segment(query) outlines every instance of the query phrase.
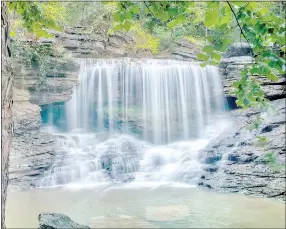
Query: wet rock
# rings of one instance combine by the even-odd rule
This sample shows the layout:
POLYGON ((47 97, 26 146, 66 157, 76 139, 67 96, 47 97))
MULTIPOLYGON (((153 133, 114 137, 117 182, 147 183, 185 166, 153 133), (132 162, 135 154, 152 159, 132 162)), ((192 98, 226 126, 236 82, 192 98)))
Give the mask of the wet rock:
POLYGON ((39 220, 39 229, 54 229, 73 228, 91 228, 74 222, 67 216, 63 214, 57 213, 41 213, 38 218, 39 220))
POLYGON ((10 154, 9 177, 9 189, 27 189, 34 186, 40 175, 50 167, 53 161, 55 150, 55 137, 49 134, 40 131, 41 122, 40 109, 37 105, 31 104, 29 101, 29 93, 25 90, 14 89, 14 97, 13 116, 15 124, 14 132, 15 133, 12 139, 12 144, 10 154))
POLYGON ((259 157, 256 155, 247 155, 245 154, 239 157, 239 162, 242 163, 247 163, 252 162, 257 158, 259 157))
POLYGON ((242 42, 239 42, 232 44, 224 54, 223 56, 226 58, 232 57, 235 56, 251 56, 252 52, 252 50, 248 43, 242 42))
POLYGON ((204 168, 204 171, 211 172, 216 172, 218 170, 218 166, 208 166, 204 168))
POLYGON ((220 136, 207 146, 209 150, 214 145, 219 145, 219 147, 212 151, 204 150, 208 152, 200 154, 203 162, 214 158, 215 152, 219 152, 223 155, 227 155, 228 162, 224 163, 217 163, 218 169, 215 171, 209 171, 205 169, 203 173, 198 181, 198 185, 203 187, 210 186, 215 190, 223 192, 242 192, 248 195, 263 196, 263 197, 276 198, 281 200, 285 199, 284 190, 285 192, 285 153, 280 153, 285 151, 285 123, 282 121, 285 120, 285 99, 277 101, 271 103, 278 111, 278 113, 267 118, 257 130, 249 131, 245 129, 251 120, 255 120, 259 113, 252 109, 243 111, 239 110, 232 111, 233 117, 240 121, 234 121, 235 124, 231 131, 227 131, 220 136), (265 137, 267 141, 263 146, 257 144, 257 136, 265 137), (265 155, 270 153, 273 154, 271 164, 265 155), (232 147, 228 147, 229 142, 239 143, 232 147))
POLYGON ((278 125, 266 125, 263 129, 262 127, 261 133, 265 133, 270 132, 274 129, 273 128, 280 126, 278 125))
POLYGON ((239 161, 239 157, 241 157, 236 153, 230 153, 228 156, 228 160, 234 162, 238 162, 239 161))
POLYGON ((221 155, 217 154, 219 155, 211 155, 206 158, 204 162, 204 163, 209 164, 213 164, 218 161, 221 160, 221 155))
POLYGON ((200 182, 199 181, 198 186, 200 186, 210 189, 212 188, 211 185, 208 184, 204 182, 200 182))

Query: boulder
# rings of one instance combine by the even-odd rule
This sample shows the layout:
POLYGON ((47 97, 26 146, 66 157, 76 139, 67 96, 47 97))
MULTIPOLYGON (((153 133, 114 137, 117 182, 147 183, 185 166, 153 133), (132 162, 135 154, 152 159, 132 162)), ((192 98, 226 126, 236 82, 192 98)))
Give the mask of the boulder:
POLYGON ((38 218, 39 220, 39 229, 52 229, 75 228, 90 228, 87 226, 85 226, 74 222, 67 216, 63 214, 57 213, 41 213, 38 218))
POLYGON ((224 54, 223 56, 224 58, 228 58, 236 56, 251 56, 252 50, 248 43, 242 42, 238 42, 233 44, 232 44, 224 54))

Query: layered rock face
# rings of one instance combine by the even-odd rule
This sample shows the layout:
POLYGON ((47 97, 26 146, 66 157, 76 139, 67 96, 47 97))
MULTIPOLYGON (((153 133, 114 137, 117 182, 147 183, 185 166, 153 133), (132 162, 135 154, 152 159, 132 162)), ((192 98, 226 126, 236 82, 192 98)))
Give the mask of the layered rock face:
MULTIPOLYGON (((224 90, 227 97, 235 97, 231 92, 232 85, 234 81, 238 80, 240 77, 240 72, 244 67, 253 63, 254 59, 252 58, 252 54, 251 49, 247 43, 234 43, 224 54, 222 60, 220 64, 221 71, 225 78, 223 82, 224 86, 224 90)), ((273 82, 266 78, 268 77, 260 77, 259 80, 260 81, 266 98, 270 100, 274 100, 278 99, 285 98, 286 93, 285 86, 285 75, 284 77, 280 77, 278 82, 273 82)))
POLYGON ((217 190, 229 192, 242 192, 248 195, 256 195, 268 197, 273 197, 285 200, 285 155, 286 151, 285 144, 285 98, 271 102, 276 109, 278 114, 268 117, 258 129, 250 131, 247 128, 251 122, 255 120, 260 112, 250 109, 246 111, 236 110, 232 112, 234 124, 232 129, 223 134, 202 151, 202 161, 205 165, 204 167, 205 173, 201 175, 198 185, 217 190))
POLYGON ((48 168, 52 164, 54 152, 54 137, 51 135, 40 131, 41 123, 40 108, 38 105, 30 103, 29 98, 29 92, 26 90, 15 89, 13 97, 14 102, 13 111, 14 133, 10 155, 9 178, 9 187, 13 189, 27 189, 35 186, 34 182, 36 181, 38 175, 39 175, 48 168))
POLYGON ((184 60, 197 60, 197 54, 199 51, 199 47, 196 45, 191 43, 186 40, 182 40, 176 43, 174 49, 166 51, 162 51, 157 54, 156 55, 147 50, 132 50, 131 46, 133 46, 135 42, 131 34, 127 33, 123 33, 119 32, 115 34, 108 37, 96 36, 91 36, 85 32, 81 32, 82 27, 77 27, 75 28, 66 28, 64 32, 55 32, 51 31, 55 36, 55 40, 71 53, 71 56, 75 58, 108 58, 127 57, 142 58, 146 57, 151 58, 162 58, 184 60))
POLYGON ((13 90, 13 76, 11 70, 9 56, 10 58, 9 41, 9 24, 7 15, 7 11, 5 2, 1 2, 1 58, 1 64, 2 62, 1 71, 1 129, 1 191, 1 228, 5 228, 5 208, 7 192, 8 180, 9 155, 11 144, 11 140, 13 133, 12 108, 13 102, 12 98, 13 90))
MULTIPOLYGON (((13 96, 14 104, 13 108, 14 134, 12 140, 12 146, 10 154, 11 162, 9 168, 9 188, 14 189, 26 189, 34 187, 39 175, 50 167, 53 161, 53 157, 55 153, 55 141, 52 135, 45 133, 40 130, 42 122, 40 113, 41 109, 39 105, 48 104, 56 102, 63 102, 67 101, 71 98, 73 87, 78 84, 77 78, 79 66, 73 59, 65 58, 60 58, 49 56, 49 64, 45 78, 41 85, 39 85, 40 77, 40 72, 38 68, 26 68, 23 74, 20 72, 21 65, 14 70, 15 74, 15 86, 13 96)), ((53 45, 54 40, 45 39, 39 40, 39 45, 53 45)))
MULTIPOLYGON (((276 111, 265 119, 258 129, 252 131, 248 130, 250 123, 255 121, 261 114, 258 110, 251 109, 243 110, 238 109, 231 112, 234 124, 232 129, 223 134, 202 151, 202 161, 205 165, 205 173, 201 175, 198 185, 217 190, 229 192, 242 192, 248 195, 256 195, 268 197, 274 197, 280 199, 285 200, 285 125, 285 97, 286 93, 285 88, 285 77, 280 77, 278 82, 271 82, 265 76, 259 79, 262 83, 262 87, 266 97, 272 101, 272 105, 276 111)), ((231 94, 232 83, 240 77, 240 72, 245 66, 252 63, 251 50, 247 43, 236 43, 230 47, 224 55, 220 65, 221 71, 225 78, 223 82, 225 94, 231 108, 236 108, 235 101, 235 96, 231 94)))

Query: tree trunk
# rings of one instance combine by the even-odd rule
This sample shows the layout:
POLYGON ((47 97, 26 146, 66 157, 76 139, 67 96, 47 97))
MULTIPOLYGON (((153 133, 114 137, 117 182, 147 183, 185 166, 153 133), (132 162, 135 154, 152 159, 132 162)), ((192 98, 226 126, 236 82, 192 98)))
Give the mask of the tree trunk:
POLYGON ((5 208, 7 192, 8 178, 9 155, 13 130, 12 112, 12 108, 13 100, 12 102, 13 88, 13 77, 9 62, 10 53, 9 48, 9 24, 7 10, 5 2, 1 2, 1 45, 2 51, 1 60, 2 64, 1 73, 1 87, 2 91, 1 102, 2 107, 1 116, 2 125, 1 142, 1 184, 1 202, 1 227, 5 229, 5 208))

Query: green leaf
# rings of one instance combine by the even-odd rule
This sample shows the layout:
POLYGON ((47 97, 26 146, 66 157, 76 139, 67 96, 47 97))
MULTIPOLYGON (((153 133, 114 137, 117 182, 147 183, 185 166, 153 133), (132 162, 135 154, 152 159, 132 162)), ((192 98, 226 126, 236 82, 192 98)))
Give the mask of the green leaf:
POLYGON ((234 4, 234 5, 239 7, 244 5, 246 3, 244 2, 235 1, 231 3, 234 4))
POLYGON ((215 50, 219 51, 223 51, 223 48, 224 46, 222 42, 217 42, 214 46, 215 50))
POLYGON ((10 35, 11 37, 15 37, 16 35, 16 31, 10 31, 10 35))
POLYGON ((212 54, 212 58, 216 59, 218 61, 222 60, 221 59, 221 54, 214 52, 212 54))
POLYGON ((121 30, 123 27, 123 25, 119 23, 120 24, 117 24, 111 29, 116 30, 121 30))
POLYGON ((184 15, 182 15, 178 17, 168 23, 167 26, 172 29, 177 25, 179 25, 183 23, 186 18, 184 15))
POLYGON ((135 5, 131 8, 131 12, 134 14, 139 14, 140 11, 138 6, 136 5, 135 5))
POLYGON ((197 56, 199 60, 205 60, 205 61, 209 59, 208 56, 202 53, 199 53, 197 56))
POLYGON ((168 8, 168 11, 171 16, 175 16, 178 15, 178 8, 168 8))
POLYGON ((218 12, 217 10, 211 11, 213 10, 208 10, 205 15, 205 24, 207 27, 211 27, 215 25, 217 23, 218 17, 218 12))
POLYGON ((240 86, 240 82, 236 81, 233 83, 233 87, 238 88, 240 86))
POLYGON ((210 45, 208 45, 203 48, 203 52, 210 53, 214 51, 214 47, 210 45))
POLYGON ((114 13, 113 16, 114 20, 116 21, 120 21, 120 19, 121 15, 119 11, 118 11, 114 13))
POLYGON ((249 2, 249 7, 250 5, 251 9, 255 9, 254 10, 258 8, 257 2, 249 2))
POLYGON ((124 25, 123 23, 123 28, 127 31, 129 31, 131 27, 132 23, 129 21, 125 21, 124 25))
POLYGON ((150 12, 148 8, 146 8, 144 9, 145 13, 146 14, 150 14, 150 12))
POLYGON ((237 106, 242 107, 243 107, 244 104, 243 103, 240 99, 237 99, 236 102, 237 106))
POLYGON ((267 75, 266 74, 267 78, 273 81, 277 82, 279 80, 277 76, 271 72, 270 71, 267 75))
POLYGON ((203 69, 204 66, 205 68, 207 64, 205 63, 200 63, 200 65, 203 69))
POLYGON ((127 19, 129 19, 127 20, 132 19, 132 13, 130 12, 126 12, 124 16, 126 20, 127 19))

